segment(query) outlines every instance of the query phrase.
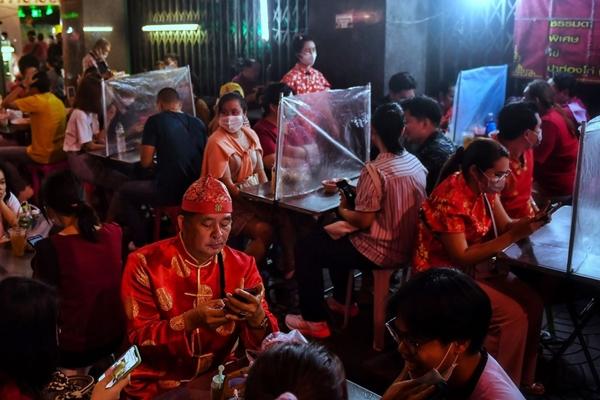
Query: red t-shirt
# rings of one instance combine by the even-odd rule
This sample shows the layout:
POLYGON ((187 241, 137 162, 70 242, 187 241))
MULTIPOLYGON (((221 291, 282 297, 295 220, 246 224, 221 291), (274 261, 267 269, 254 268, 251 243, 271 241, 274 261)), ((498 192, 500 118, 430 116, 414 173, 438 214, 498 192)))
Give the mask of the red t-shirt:
POLYGON ((532 191, 534 166, 533 155, 533 150, 529 149, 522 155, 522 161, 517 159, 510 158, 510 167, 511 173, 506 179, 506 184, 501 194, 501 201, 508 215, 512 218, 516 219, 528 217, 533 217, 535 213, 533 208, 531 199, 532 191))
POLYGON ((61 350, 68 352, 88 352, 109 345, 124 335, 125 322, 122 304, 120 300, 120 290, 122 270, 121 246, 122 232, 118 225, 112 223, 103 225, 97 232, 98 238, 97 242, 91 242, 84 239, 79 235, 54 235, 36 245, 36 255, 32 261, 34 277, 56 287, 60 301, 59 318, 60 335, 59 340, 61 350))
POLYGON ((275 153, 276 149, 276 144, 278 131, 277 130, 277 126, 272 123, 265 118, 263 118, 256 123, 253 128, 259 138, 260 143, 263 150, 263 157, 270 155, 275 153))
POLYGON ((539 186, 542 193, 547 196, 567 196, 572 195, 575 177, 577 157, 579 144, 577 139, 569 130, 566 122, 563 116, 555 109, 551 109, 542 118, 542 140, 539 146, 534 149, 534 159, 535 163, 534 172, 534 177, 536 182, 539 186))

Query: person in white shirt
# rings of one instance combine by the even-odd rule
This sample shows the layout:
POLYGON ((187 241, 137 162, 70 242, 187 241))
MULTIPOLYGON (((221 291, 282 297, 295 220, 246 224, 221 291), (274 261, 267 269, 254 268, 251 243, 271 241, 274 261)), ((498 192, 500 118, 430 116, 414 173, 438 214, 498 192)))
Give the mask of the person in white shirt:
POLYGON ((16 196, 11 192, 10 177, 10 173, 4 164, 0 164, 0 238, 5 235, 8 229, 17 224, 17 216, 20 206, 20 204, 16 196))
POLYGON ((446 268, 434 268, 416 275, 393 295, 388 305, 390 315, 396 315, 385 325, 398 345, 398 349, 405 361, 404 370, 383 395, 383 400, 426 399, 431 397, 482 400, 525 400, 524 396, 495 359, 481 347, 488 330, 492 312, 489 298, 473 279, 458 270, 446 268))
POLYGON ((98 116, 101 112, 101 82, 97 77, 87 76, 82 79, 78 87, 73 108, 66 127, 63 149, 66 153, 71 170, 80 181, 89 183, 106 189, 115 190, 128 179, 126 175, 108 167, 101 158, 88 154, 91 151, 105 151, 104 135, 99 126, 98 116))

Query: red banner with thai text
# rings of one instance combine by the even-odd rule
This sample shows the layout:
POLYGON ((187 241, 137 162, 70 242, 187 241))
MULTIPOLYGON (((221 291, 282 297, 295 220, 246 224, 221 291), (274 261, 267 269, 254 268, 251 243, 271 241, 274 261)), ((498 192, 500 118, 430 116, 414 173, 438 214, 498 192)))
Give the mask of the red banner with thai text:
POLYGON ((573 74, 582 81, 600 83, 600 0, 518 0, 515 16, 514 39, 515 44, 513 76, 532 79, 537 78, 547 78, 558 72, 568 72, 573 74))

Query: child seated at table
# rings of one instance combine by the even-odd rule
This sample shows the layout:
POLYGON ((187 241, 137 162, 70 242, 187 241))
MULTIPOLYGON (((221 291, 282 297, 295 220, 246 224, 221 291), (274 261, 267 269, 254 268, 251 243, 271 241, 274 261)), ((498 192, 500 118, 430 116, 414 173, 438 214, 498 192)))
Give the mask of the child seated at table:
POLYGON ((339 358, 327 350, 324 346, 314 343, 307 344, 292 342, 288 342, 272 347, 260 355, 250 369, 246 384, 244 399, 249 400, 344 400, 348 399, 344 368, 339 358))

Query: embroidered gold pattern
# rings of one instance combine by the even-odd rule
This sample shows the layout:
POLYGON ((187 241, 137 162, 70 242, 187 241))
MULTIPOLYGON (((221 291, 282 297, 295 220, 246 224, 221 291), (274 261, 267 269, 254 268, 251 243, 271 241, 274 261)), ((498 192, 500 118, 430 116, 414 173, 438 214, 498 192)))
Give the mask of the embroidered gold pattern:
POLYGON ((144 347, 149 346, 156 346, 156 342, 155 342, 152 340, 144 340, 146 341, 142 342, 140 346, 144 347))
POLYGON ((135 277, 138 283, 147 288, 150 288, 150 283, 149 278, 146 271, 143 267, 139 266, 138 266, 135 271, 135 277))
POLYGON ((130 320, 137 318, 139 314, 139 306, 137 302, 133 297, 130 296, 125 299, 125 307, 127 318, 130 320))
POLYGON ((190 269, 183 260, 179 254, 178 254, 172 258, 171 262, 171 266, 174 268, 177 275, 182 278, 186 278, 190 276, 191 271, 190 269))
POLYGON ((156 290, 156 294, 160 307, 163 311, 169 311, 171 310, 173 306, 173 302, 172 297, 166 288, 160 288, 156 290))
POLYGON ((184 330, 185 326, 183 315, 179 315, 170 319, 169 326, 175 331, 180 331, 184 330))
POLYGON ((217 333, 222 336, 229 336, 234 332, 235 328, 235 321, 231 321, 227 323, 218 327, 216 330, 217 333))

